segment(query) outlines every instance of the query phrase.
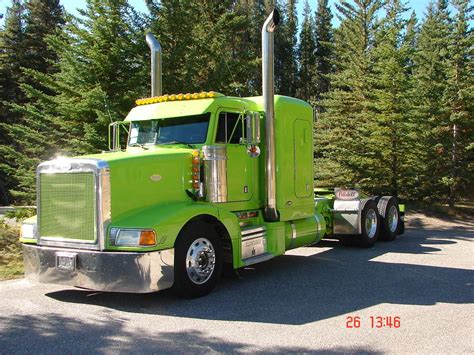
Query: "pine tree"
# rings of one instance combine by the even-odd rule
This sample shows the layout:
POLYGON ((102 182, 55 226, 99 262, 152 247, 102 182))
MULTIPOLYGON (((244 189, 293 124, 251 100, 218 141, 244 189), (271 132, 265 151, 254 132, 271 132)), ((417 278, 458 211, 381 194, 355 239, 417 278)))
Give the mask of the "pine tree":
POLYGON ((433 199, 441 199, 448 194, 446 180, 442 180, 447 167, 446 162, 450 160, 449 115, 448 107, 444 105, 442 98, 447 89, 449 48, 452 26, 449 13, 447 1, 439 0, 436 5, 430 4, 428 8, 426 17, 421 26, 414 58, 415 64, 414 76, 416 97, 415 108, 413 113, 420 129, 418 139, 422 142, 423 150, 419 158, 420 169, 417 175, 419 190, 418 194, 433 199))
MULTIPOLYGON (((296 92, 298 78, 297 53, 297 27, 296 0, 288 0, 285 4, 281 4, 276 0, 275 5, 278 9, 280 13, 280 24, 278 29, 275 33, 275 93, 282 95, 295 96, 296 92)), ((273 9, 269 9, 268 14, 273 9)))
POLYGON ((247 49, 250 57, 254 64, 253 71, 250 75, 249 84, 251 95, 260 95, 262 90, 261 53, 261 28, 266 17, 271 10, 269 5, 263 0, 248 0, 248 8, 247 12, 249 17, 247 30, 248 42, 247 49))
POLYGON ((252 17, 248 15, 248 8, 255 5, 236 1, 206 2, 199 4, 192 2, 181 2, 169 0, 158 3, 150 3, 151 17, 157 21, 152 21, 152 30, 157 36, 163 46, 163 79, 165 92, 190 92, 204 90, 216 90, 233 95, 245 95, 250 93, 254 94, 254 74, 259 64, 255 49, 249 50, 248 46, 254 39, 250 37, 248 29, 251 25, 252 17))
POLYGON ((363 1, 357 0, 353 2, 342 1, 337 7, 341 24, 335 34, 336 73, 330 76, 332 88, 322 103, 325 111, 317 120, 315 126, 315 134, 316 180, 317 185, 352 185, 359 184, 367 190, 374 190, 380 186, 377 167, 380 163, 380 153, 372 149, 369 140, 377 125, 373 113, 373 92, 374 78, 373 51, 375 44, 375 37, 378 25, 377 14, 381 7, 381 0, 369 0, 363 1))
POLYGON ((329 91, 330 85, 329 73, 330 75, 333 71, 333 43, 332 14, 327 0, 318 0, 318 5, 315 16, 315 44, 316 48, 315 55, 316 68, 315 79, 315 98, 314 103, 318 111, 321 111, 321 106, 319 103, 325 93, 329 91))
POLYGON ((4 27, 0 33, 0 95, 1 99, 0 104, 0 205, 8 204, 12 201, 12 197, 8 191, 14 187, 16 182, 14 176, 16 169, 12 162, 12 157, 15 153, 17 147, 14 144, 14 140, 7 134, 7 127, 18 119, 18 114, 12 112, 9 106, 10 103, 20 103, 24 101, 24 96, 19 86, 21 75, 21 66, 25 64, 24 55, 24 6, 22 2, 18 0, 14 0, 11 7, 7 8, 4 27))
POLYGON ((26 4, 25 33, 25 41, 24 45, 26 49, 25 58, 27 68, 31 68, 43 73, 51 73, 54 69, 54 63, 58 61, 55 53, 48 45, 46 40, 49 35, 53 35, 59 28, 59 26, 64 24, 64 10, 60 4, 59 0, 29 0, 26 4))
POLYGON ((245 14, 246 8, 233 0, 221 1, 218 6, 211 1, 207 6, 200 6, 200 14, 201 23, 196 23, 194 30, 197 34, 198 48, 197 56, 201 53, 207 54, 207 58, 203 58, 202 62, 196 64, 200 74, 196 81, 200 84, 200 88, 206 90, 220 90, 231 95, 241 96, 250 94, 249 85, 252 78, 251 76, 258 64, 246 47, 246 30, 249 26, 248 18, 245 14))
POLYGON ((412 32, 407 30, 408 21, 404 19, 404 13, 406 9, 399 0, 390 0, 385 3, 386 17, 382 22, 377 37, 377 46, 374 50, 374 57, 376 81, 374 87, 374 118, 378 123, 370 138, 371 149, 379 152, 379 164, 374 168, 378 170, 378 192, 397 195, 401 192, 405 197, 410 192, 411 182, 408 178, 410 172, 416 164, 413 148, 416 137, 412 136, 413 126, 411 118, 412 106, 412 83, 410 73, 410 64, 413 53, 412 32))
POLYGON ((306 0, 303 13, 303 19, 298 50, 299 67, 298 84, 298 96, 306 101, 310 101, 315 92, 315 49, 314 26, 314 20, 311 14, 311 9, 307 0, 306 0))
POLYGON ((445 148, 450 159, 446 163, 445 173, 441 178, 443 183, 449 187, 448 200, 449 204, 452 208, 459 199, 472 185, 474 178, 474 84, 473 76, 474 70, 474 36, 468 22, 473 19, 470 5, 468 0, 454 0, 453 4, 456 10, 456 15, 453 21, 453 31, 448 49, 449 55, 447 70, 447 83, 442 102, 449 112, 447 124, 450 131, 448 142, 445 148))
MULTIPOLYGON (((21 74, 21 66, 24 62, 24 6, 20 0, 14 0, 11 7, 7 9, 5 22, 5 26, 1 32, 1 37, 0 68, 1 72, 0 79, 2 84, 0 87, 2 100, 7 101, 20 102, 23 97, 19 85, 21 74)), ((1 109, 0 113, 2 120, 6 119, 6 107, 3 102, 0 104, 1 109)))
POLYGON ((157 3, 149 1, 148 5, 151 15, 151 31, 157 38, 162 46, 163 54, 163 91, 166 93, 174 93, 194 91, 197 90, 192 79, 195 74, 197 66, 195 60, 199 58, 192 58, 190 54, 195 36, 193 32, 195 23, 199 20, 197 19, 198 7, 192 2, 183 2, 172 0, 164 0, 157 3))

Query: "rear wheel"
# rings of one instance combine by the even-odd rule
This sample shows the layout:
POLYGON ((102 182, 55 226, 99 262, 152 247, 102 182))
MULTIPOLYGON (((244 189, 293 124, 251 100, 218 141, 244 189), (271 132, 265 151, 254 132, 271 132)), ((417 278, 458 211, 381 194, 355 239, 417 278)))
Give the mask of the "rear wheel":
POLYGON ((192 222, 183 229, 178 237, 175 247, 175 272, 173 289, 178 295, 189 298, 194 298, 203 296, 212 291, 221 275, 223 262, 221 241, 216 231, 211 225, 201 222, 192 222))
POLYGON ((399 209, 398 204, 396 197, 392 196, 384 196, 379 199, 377 206, 381 221, 381 231, 380 240, 391 241, 395 240, 397 235, 400 234, 402 227, 399 209))
POLYGON ((361 201, 361 234, 356 236, 356 241, 359 246, 364 247, 370 247, 374 245, 378 238, 380 228, 379 217, 377 209, 377 205, 374 200, 370 199, 366 199, 361 201))

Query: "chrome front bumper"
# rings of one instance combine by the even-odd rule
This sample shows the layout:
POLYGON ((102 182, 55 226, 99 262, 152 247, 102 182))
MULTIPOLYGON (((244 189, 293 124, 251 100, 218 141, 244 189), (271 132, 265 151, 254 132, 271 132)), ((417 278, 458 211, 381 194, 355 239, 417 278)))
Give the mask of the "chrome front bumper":
POLYGON ((131 252, 104 252, 73 249, 57 248, 23 244, 25 271, 25 277, 43 283, 60 284, 101 291, 140 293, 148 293, 169 288, 173 285, 174 277, 174 249, 170 249, 145 253, 131 252), (64 255, 72 261, 71 265, 58 266, 58 255, 64 255))

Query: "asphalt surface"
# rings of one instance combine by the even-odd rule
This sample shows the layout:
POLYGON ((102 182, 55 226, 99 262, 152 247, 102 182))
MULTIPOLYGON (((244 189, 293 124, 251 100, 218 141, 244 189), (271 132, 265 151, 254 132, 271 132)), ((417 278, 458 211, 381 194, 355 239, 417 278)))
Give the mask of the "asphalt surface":
POLYGON ((474 353, 474 243, 474 223, 463 222, 455 223, 413 215, 405 235, 393 242, 381 243, 370 249, 356 249, 342 246, 334 241, 325 241, 315 246, 297 249, 284 256, 242 271, 239 278, 223 279, 214 292, 206 297, 193 300, 178 299, 169 291, 145 295, 97 293, 58 286, 36 284, 24 279, 0 282, 0 353, 212 353, 216 352, 235 353, 263 352, 268 353, 427 353, 474 353), (400 328, 372 328, 370 316, 400 317, 400 328), (346 328, 348 317, 360 317, 360 328, 346 328))

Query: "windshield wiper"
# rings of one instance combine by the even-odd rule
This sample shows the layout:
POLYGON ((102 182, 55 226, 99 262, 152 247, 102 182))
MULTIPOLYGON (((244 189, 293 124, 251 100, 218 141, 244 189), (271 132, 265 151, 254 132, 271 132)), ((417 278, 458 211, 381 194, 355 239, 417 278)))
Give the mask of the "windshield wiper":
POLYGON ((178 141, 171 141, 167 142, 159 143, 159 145, 163 145, 180 144, 185 145, 191 148, 194 148, 194 146, 189 143, 178 141))
POLYGON ((144 144, 138 143, 133 143, 128 145, 130 147, 141 147, 143 149, 147 150, 150 148, 144 144))

